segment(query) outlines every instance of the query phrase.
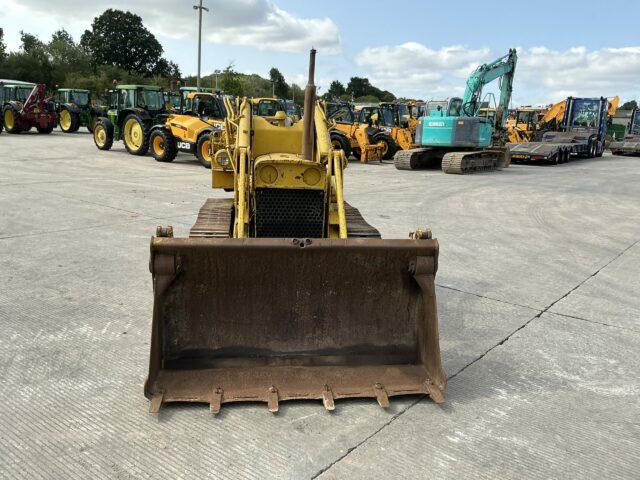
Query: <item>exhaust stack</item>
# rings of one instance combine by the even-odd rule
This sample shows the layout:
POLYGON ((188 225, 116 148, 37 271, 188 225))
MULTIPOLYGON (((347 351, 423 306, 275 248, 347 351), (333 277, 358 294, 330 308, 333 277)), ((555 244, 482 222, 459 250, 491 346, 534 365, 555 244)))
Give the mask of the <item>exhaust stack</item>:
POLYGON ((316 95, 316 88, 314 83, 315 69, 315 62, 316 50, 312 48, 310 52, 309 65, 309 70, 308 83, 305 89, 303 125, 302 148, 302 155, 305 160, 313 160, 314 140, 314 135, 315 131, 314 122, 314 118, 316 95))

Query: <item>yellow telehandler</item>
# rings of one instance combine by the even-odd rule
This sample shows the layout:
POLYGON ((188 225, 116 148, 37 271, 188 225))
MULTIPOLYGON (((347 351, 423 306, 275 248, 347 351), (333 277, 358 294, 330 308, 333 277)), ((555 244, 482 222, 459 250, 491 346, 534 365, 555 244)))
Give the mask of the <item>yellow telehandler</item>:
POLYGON ((211 168, 212 153, 222 146, 224 133, 224 119, 232 113, 232 108, 228 99, 220 95, 206 92, 188 92, 182 106, 183 113, 170 114, 164 124, 157 125, 151 128, 149 139, 151 154, 159 162, 172 162, 179 151, 194 154, 201 164, 207 168, 211 168))
POLYGON ((242 99, 237 115, 225 119, 226 127, 234 132, 226 146, 215 153, 212 164, 213 187, 233 189, 233 197, 207 199, 188 238, 173 238, 172 227, 159 227, 151 241, 150 269, 153 277, 154 299, 149 373, 144 390, 153 413, 167 402, 197 402, 209 404, 213 414, 228 402, 265 402, 272 413, 278 411, 280 401, 306 399, 322 401, 325 409, 334 410, 334 400, 351 397, 375 398, 381 407, 388 408, 391 395, 428 394, 435 402, 442 402, 446 379, 441 365, 435 291, 435 275, 438 263, 438 243, 427 230, 414 232, 409 239, 386 240, 362 218, 358 210, 344 201, 343 176, 347 163, 343 152, 332 148, 324 105, 316 100, 314 81, 315 50, 311 51, 303 120, 290 126, 284 125, 284 112, 275 119, 276 125, 252 113, 250 99, 242 99))

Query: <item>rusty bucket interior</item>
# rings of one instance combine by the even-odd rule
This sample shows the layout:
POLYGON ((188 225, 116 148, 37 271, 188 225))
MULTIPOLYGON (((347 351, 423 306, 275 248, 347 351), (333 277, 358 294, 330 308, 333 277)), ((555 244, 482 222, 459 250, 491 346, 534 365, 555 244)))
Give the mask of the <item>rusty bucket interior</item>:
POLYGON ((330 410, 334 409, 334 400, 351 397, 371 397, 387 408, 391 396, 409 394, 429 394, 434 401, 442 402, 446 379, 441 365, 435 290, 438 250, 437 240, 233 238, 154 238, 151 243, 151 269, 154 286, 154 299, 150 366, 145 391, 154 413, 166 402, 204 402, 217 414, 223 403, 245 401, 266 402, 270 411, 276 412, 280 401, 299 399, 318 399, 330 410))

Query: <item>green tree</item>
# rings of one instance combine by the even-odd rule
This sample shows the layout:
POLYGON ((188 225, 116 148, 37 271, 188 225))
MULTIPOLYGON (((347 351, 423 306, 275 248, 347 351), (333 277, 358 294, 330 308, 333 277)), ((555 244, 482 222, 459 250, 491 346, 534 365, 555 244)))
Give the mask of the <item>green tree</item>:
POLYGON ((284 77, 278 69, 274 67, 269 72, 270 79, 273 85, 273 91, 276 97, 284 99, 288 98, 289 91, 289 87, 286 82, 284 77))
POLYGON ((91 56, 94 66, 109 65, 118 67, 130 72, 135 72, 141 74, 151 74, 162 58, 163 48, 153 34, 143 26, 141 17, 130 12, 124 12, 120 10, 108 9, 99 16, 95 17, 91 26, 91 30, 86 30, 82 36, 80 44, 91 56))
POLYGON ((18 80, 40 83, 50 84, 52 80, 53 67, 50 60, 48 53, 44 44, 34 35, 20 31, 22 43, 19 51, 9 53, 0 65, 0 78, 10 78, 18 80))
POLYGON ((392 101, 396 98, 391 92, 382 90, 370 84, 369 79, 360 77, 352 77, 347 86, 347 93, 356 98, 363 97, 374 97, 379 101, 392 101))
POLYGON ((2 28, 0 28, 0 62, 4 60, 6 57, 6 45, 4 41, 4 33, 2 28))
POLYGON ((628 101, 623 104, 619 109, 622 110, 632 110, 638 108, 638 104, 636 100, 631 100, 633 101, 628 101))
POLYGON ((238 74, 234 69, 234 64, 230 63, 222 72, 220 76, 220 86, 223 91, 228 94, 236 96, 243 96, 243 86, 238 74))
POLYGON ((336 80, 331 82, 328 90, 325 95, 326 99, 329 100, 339 99, 340 98, 347 93, 346 89, 342 83, 336 80))
POLYGON ((21 42, 22 42, 21 49, 23 52, 28 53, 35 52, 36 50, 40 50, 44 48, 44 44, 39 40, 37 36, 29 33, 27 33, 21 30, 20 32, 21 42))
POLYGON ((66 77, 70 74, 74 72, 82 73, 86 75, 91 75, 91 60, 89 55, 77 44, 66 30, 62 29, 54 32, 51 39, 46 48, 53 67, 53 76, 52 81, 57 84, 66 84, 66 77))
POLYGON ((301 87, 296 84, 292 84, 291 87, 291 97, 295 102, 295 103, 299 105, 303 105, 304 101, 304 91, 301 87))
POLYGON ((152 73, 153 75, 172 78, 176 78, 177 79, 181 77, 180 67, 173 61, 168 61, 164 58, 161 58, 156 64, 153 68, 152 73))

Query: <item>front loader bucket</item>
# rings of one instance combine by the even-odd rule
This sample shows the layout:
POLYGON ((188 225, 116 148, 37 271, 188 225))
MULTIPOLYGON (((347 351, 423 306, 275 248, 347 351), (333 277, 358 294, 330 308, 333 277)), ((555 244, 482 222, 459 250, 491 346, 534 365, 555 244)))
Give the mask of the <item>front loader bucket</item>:
POLYGON ((267 402, 270 411, 277 411, 279 401, 299 399, 319 399, 330 410, 334 408, 334 400, 349 397, 373 397, 384 407, 388 406, 390 396, 427 393, 440 404, 446 381, 441 365, 434 279, 437 268, 438 244, 436 240, 331 239, 234 238, 165 238, 153 237, 150 264, 154 287, 154 301, 150 366, 144 394, 151 400, 151 412, 157 412, 162 403, 179 401, 208 403, 213 412, 218 412, 222 403, 245 401, 267 402))

